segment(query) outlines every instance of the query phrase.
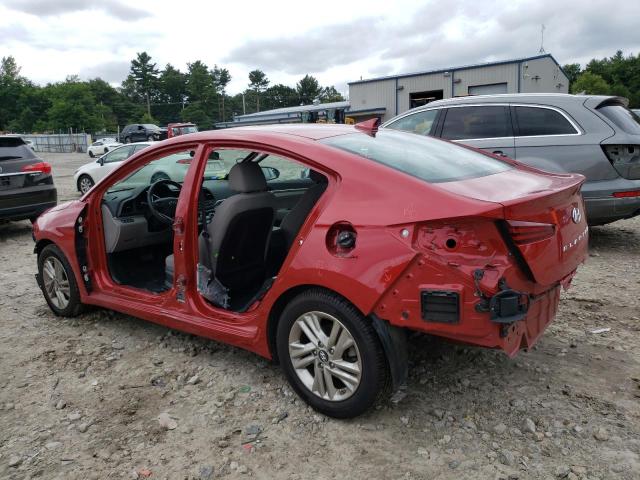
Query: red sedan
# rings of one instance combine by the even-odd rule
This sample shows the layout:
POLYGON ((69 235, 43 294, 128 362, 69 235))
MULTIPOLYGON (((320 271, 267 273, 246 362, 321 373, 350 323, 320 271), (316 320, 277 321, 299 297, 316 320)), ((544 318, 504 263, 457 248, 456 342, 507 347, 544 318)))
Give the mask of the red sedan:
POLYGON ((587 253, 587 228, 580 191, 581 175, 546 173, 442 140, 359 126, 315 125, 252 127, 183 135, 154 145, 133 156, 80 199, 50 209, 34 223, 39 286, 55 315, 77 316, 85 305, 96 305, 243 348, 279 362, 294 390, 315 409, 335 417, 354 417, 370 407, 388 384, 399 389, 407 378, 406 331, 415 330, 469 344, 501 349, 511 356, 536 342, 557 311, 561 287, 567 287, 587 253), (158 170, 181 172, 182 178, 152 179, 158 170), (164 168, 174 163, 187 164, 187 169, 164 168), (216 161, 215 176, 206 166, 216 161))

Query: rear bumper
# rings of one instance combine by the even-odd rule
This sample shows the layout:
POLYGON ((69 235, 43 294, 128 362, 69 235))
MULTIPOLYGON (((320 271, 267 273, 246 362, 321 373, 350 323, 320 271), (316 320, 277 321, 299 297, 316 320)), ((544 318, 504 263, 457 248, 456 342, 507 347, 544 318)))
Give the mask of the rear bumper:
POLYGON ((613 192, 640 190, 640 180, 629 180, 621 178, 612 180, 593 182, 588 182, 584 184, 581 191, 584 201, 589 225, 601 225, 624 219, 631 218, 640 214, 640 197, 620 198, 616 198, 612 196, 613 192))
POLYGON ((35 218, 48 209, 57 205, 57 189, 52 185, 37 186, 0 192, 0 219, 7 220, 18 220, 35 218))

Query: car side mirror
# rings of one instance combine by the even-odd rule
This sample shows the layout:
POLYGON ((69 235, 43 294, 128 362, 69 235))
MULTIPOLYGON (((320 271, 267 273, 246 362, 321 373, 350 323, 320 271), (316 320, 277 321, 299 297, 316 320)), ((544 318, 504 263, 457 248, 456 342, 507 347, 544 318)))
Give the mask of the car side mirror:
POLYGON ((261 166, 265 179, 268 181, 277 179, 280 175, 280 171, 277 169, 273 167, 261 166))
POLYGON ((104 157, 100 157, 97 161, 102 167, 104 164, 104 157))

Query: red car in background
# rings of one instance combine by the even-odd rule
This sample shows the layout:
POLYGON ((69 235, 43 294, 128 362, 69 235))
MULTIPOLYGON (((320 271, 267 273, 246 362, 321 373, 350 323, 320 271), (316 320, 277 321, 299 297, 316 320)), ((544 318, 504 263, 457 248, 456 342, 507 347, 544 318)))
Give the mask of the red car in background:
POLYGON ((182 135, 186 134, 195 133, 199 131, 196 125, 192 123, 169 123, 167 126, 167 138, 171 138, 182 135))
POLYGON ((50 307, 56 315, 77 316, 85 305, 97 305, 250 350, 262 356, 278 360, 295 391, 314 408, 333 417, 353 417, 370 407, 387 383, 398 389, 407 379, 406 331, 414 330, 474 345, 501 349, 511 356, 536 342, 557 311, 561 287, 567 287, 587 253, 587 230, 580 193, 582 175, 546 173, 445 141, 388 130, 377 132, 374 126, 302 125, 239 128, 184 135, 154 145, 136 154, 77 201, 62 204, 40 216, 34 226, 39 284, 50 307), (184 178, 151 182, 151 173, 164 163, 188 163, 184 178), (205 166, 212 155, 229 169, 225 177, 208 178, 205 166))

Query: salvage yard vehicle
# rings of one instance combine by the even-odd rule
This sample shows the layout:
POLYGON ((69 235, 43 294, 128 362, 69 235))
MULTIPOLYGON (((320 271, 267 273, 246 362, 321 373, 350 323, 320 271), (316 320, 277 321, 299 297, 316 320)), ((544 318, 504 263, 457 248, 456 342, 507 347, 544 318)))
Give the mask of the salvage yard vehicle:
POLYGON ((98 157, 121 145, 121 143, 116 141, 114 138, 101 138, 92 143, 87 149, 87 153, 91 158, 98 157))
POLYGON ((0 136, 0 220, 18 220, 29 219, 33 221, 44 211, 56 205, 57 201, 57 191, 54 185, 50 164, 41 160, 22 138, 17 136, 0 136))
POLYGON ((332 417, 354 417, 372 406, 379 395, 402 386, 407 381, 406 332, 412 330, 478 346, 501 349, 511 356, 535 343, 556 314, 561 288, 567 288, 587 253, 588 230, 579 191, 584 179, 581 175, 547 173, 445 141, 391 130, 378 131, 371 122, 360 125, 287 125, 237 128, 184 135, 156 144, 139 152, 78 200, 65 203, 39 217, 33 228, 38 268, 37 281, 50 308, 56 315, 75 316, 88 304, 112 309, 172 328, 237 346, 278 361, 294 390, 314 408, 332 417), (183 158, 191 159, 182 179, 152 181, 152 171, 183 158), (207 177, 207 162, 218 158, 229 172, 222 178, 207 177))
POLYGON ((499 94, 495 95, 462 97, 435 101, 411 110, 388 121, 381 127, 439 137, 489 151, 547 171, 581 173, 587 178, 582 190, 589 225, 600 225, 640 215, 640 117, 627 108, 628 102, 625 98, 610 96, 554 94, 499 94))
POLYGON ((151 142, 138 142, 136 143, 119 146, 114 146, 111 151, 103 155, 95 161, 86 164, 77 169, 74 173, 74 181, 78 191, 83 194, 87 192, 99 181, 119 166, 126 160, 135 153, 151 145, 151 142))
POLYGON ((198 132, 198 129, 196 125, 192 123, 169 123, 167 126, 167 137, 170 138, 181 135, 198 132))
POLYGON ((120 143, 129 143, 145 141, 159 141, 167 138, 167 129, 153 124, 132 124, 126 126, 120 133, 118 139, 120 143))

